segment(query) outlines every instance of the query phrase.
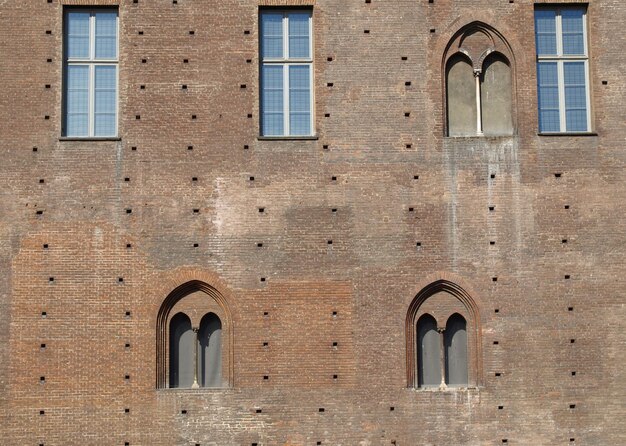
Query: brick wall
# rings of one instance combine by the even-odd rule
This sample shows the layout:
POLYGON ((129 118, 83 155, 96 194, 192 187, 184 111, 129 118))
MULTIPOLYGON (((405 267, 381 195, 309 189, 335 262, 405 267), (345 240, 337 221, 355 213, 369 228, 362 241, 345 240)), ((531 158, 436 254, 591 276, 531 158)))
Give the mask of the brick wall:
POLYGON ((0 152, 0 431, 6 444, 25 445, 462 445, 607 445, 624 443, 626 377, 623 370, 626 206, 623 101, 623 26, 626 10, 619 0, 591 0, 588 15, 594 136, 538 136, 532 1, 477 0, 317 0, 313 2, 163 0, 65 1, 61 3, 119 4, 120 29, 119 141, 61 141, 62 7, 59 0, 0 1, 0 152), (314 3, 315 105, 317 139, 304 141, 258 140, 258 5, 314 3), (497 138, 444 138, 442 63, 447 43, 461 27, 474 21, 490 24, 505 37, 513 53, 516 136, 497 138), (482 386, 463 390, 423 391, 407 388, 405 325, 408 308, 419 290, 441 277, 453 278, 470 293, 480 313, 482 386), (158 310, 172 290, 190 280, 200 280, 220 290, 232 313, 233 387, 224 389, 156 389, 156 331, 158 310))

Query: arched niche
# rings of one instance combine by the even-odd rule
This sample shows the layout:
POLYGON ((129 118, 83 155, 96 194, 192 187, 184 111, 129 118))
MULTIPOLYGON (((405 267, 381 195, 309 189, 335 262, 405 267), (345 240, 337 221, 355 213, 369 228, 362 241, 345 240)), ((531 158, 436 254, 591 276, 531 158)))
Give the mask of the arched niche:
POLYGON ((455 33, 445 49, 442 64, 444 101, 446 135, 451 137, 466 136, 501 136, 514 134, 516 116, 514 59, 511 47, 501 34, 491 26, 481 22, 474 22, 465 26, 455 33))
POLYGON ((201 281, 194 281, 184 283, 169 293, 163 302, 157 315, 156 338, 156 356, 157 366, 156 387, 160 389, 167 388, 173 382, 170 376, 171 370, 168 365, 172 363, 170 343, 172 339, 171 329, 178 326, 171 323, 180 314, 184 314, 190 321, 194 335, 194 345, 197 350, 193 355, 198 355, 197 376, 199 384, 208 383, 207 387, 230 387, 234 384, 233 361, 233 332, 232 315, 224 295, 214 287, 201 281), (219 370, 214 369, 216 361, 212 360, 213 373, 203 377, 203 368, 207 371, 211 370, 201 363, 202 354, 206 360, 216 353, 220 353, 219 370), (210 335, 215 335, 212 340, 219 341, 219 348, 210 341, 210 335), (219 333, 215 333, 219 324, 219 333))
POLYGON ((457 313, 453 313, 448 319, 444 333, 444 345, 445 383, 449 386, 468 386, 468 359, 467 324, 465 318, 457 313))
POLYGON ((475 88, 474 73, 470 59, 463 54, 459 53, 448 60, 446 71, 447 86, 446 90, 448 121, 448 132, 449 136, 462 136, 473 135, 476 133, 477 111, 477 103, 475 93, 475 88))
POLYGON ((185 313, 180 312, 175 314, 170 320, 169 325, 169 388, 190 388, 194 381, 194 360, 195 334, 193 331, 191 321, 185 313))
POLYGON ((497 52, 493 52, 486 57, 483 63, 481 88, 482 122, 483 133, 487 136, 513 135, 512 106, 512 80, 510 63, 506 57, 497 52))
POLYGON ((198 379, 201 387, 222 387, 222 324, 220 318, 214 313, 210 312, 203 317, 200 323, 198 334, 198 379))
MULTIPOLYGON (((450 280, 441 279, 431 283, 419 291, 410 304, 407 313, 405 325, 406 337, 407 387, 422 387, 423 379, 420 375, 422 368, 419 362, 421 358, 420 350, 423 337, 426 332, 432 333, 432 327, 427 324, 423 330, 422 321, 435 321, 439 338, 438 352, 440 360, 438 364, 441 370, 439 376, 445 373, 442 383, 449 383, 448 387, 474 387, 482 384, 481 320, 476 302, 464 288, 450 280), (454 358, 463 360, 463 354, 466 355, 467 377, 462 376, 462 367, 455 367, 452 382, 449 375, 447 353, 454 354, 454 358), (462 345, 466 345, 466 352, 463 351, 462 345), (445 346, 450 343, 451 351, 445 346)), ((425 387, 432 387, 430 379, 425 387)))
POLYGON ((430 314, 423 314, 417 322, 417 355, 418 387, 437 387, 442 383, 441 368, 441 349, 440 336, 438 332, 436 320, 430 314))

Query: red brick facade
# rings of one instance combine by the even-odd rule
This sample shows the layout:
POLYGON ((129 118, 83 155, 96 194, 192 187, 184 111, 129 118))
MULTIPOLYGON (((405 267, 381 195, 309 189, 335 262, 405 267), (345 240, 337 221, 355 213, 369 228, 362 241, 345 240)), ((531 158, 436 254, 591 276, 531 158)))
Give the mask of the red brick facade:
POLYGON ((620 0, 588 1, 592 133, 582 136, 541 136, 537 130, 537 91, 533 14, 535 2, 527 0, 236 0, 0 0, 0 197, 0 443, 10 445, 404 445, 625 445, 626 391, 624 336, 626 206, 623 30, 626 8, 620 0), (119 5, 119 138, 99 142, 62 139, 63 8, 78 5, 119 5), (301 140, 259 140, 258 6, 263 5, 309 6, 313 9, 316 138, 301 140), (477 21, 497 31, 509 45, 513 74, 514 136, 451 138, 445 136, 444 64, 447 46, 460 29, 477 21), (409 314, 417 295, 439 280, 458 287, 474 312, 469 388, 425 391, 407 385, 411 375, 409 314), (216 296, 205 305, 224 316, 227 388, 198 390, 157 388, 164 364, 162 305, 175 290, 190 282, 216 296))

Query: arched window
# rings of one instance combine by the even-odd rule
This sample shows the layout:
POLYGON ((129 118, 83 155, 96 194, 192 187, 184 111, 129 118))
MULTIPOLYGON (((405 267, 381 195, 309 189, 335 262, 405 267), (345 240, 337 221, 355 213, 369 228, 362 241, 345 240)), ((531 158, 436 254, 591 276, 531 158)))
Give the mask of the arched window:
POLYGON ((454 314, 448 319, 444 333, 445 355, 445 381, 448 386, 466 386, 468 383, 468 366, 466 321, 460 314, 454 314))
POLYGON ((198 338, 199 341, 198 346, 199 350, 198 357, 198 374, 201 387, 221 387, 221 378, 222 358, 221 354, 222 348, 222 342, 221 335, 222 325, 218 316, 213 313, 208 313, 201 320, 198 338))
POLYGON ((480 385, 482 378, 480 331, 480 319, 475 302, 463 288, 446 280, 438 280, 424 288, 416 295, 408 309, 406 322, 407 332, 407 378, 409 387, 431 388, 466 387, 480 385))
POLYGON ((418 359, 418 382, 420 387, 437 386, 441 386, 441 353, 440 355, 441 345, 440 336, 437 330, 437 324, 434 318, 427 314, 421 317, 417 324, 418 341, 417 345, 418 359))
POLYGON ((477 126, 477 104, 475 92, 475 88, 474 75, 471 63, 465 56, 458 54, 448 61, 447 76, 448 122, 449 136, 458 136, 475 135, 477 126))
POLYGON ((510 135, 514 133, 513 98, 512 53, 508 44, 496 30, 482 23, 473 23, 458 31, 449 44, 444 56, 446 113, 447 121, 447 135, 452 137, 459 136, 489 136, 510 135))
POLYGON ((482 124, 483 132, 486 136, 499 135, 511 135, 513 132, 512 115, 512 100, 511 93, 512 87, 511 70, 509 62, 505 57, 498 53, 491 53, 485 60, 482 71, 480 92, 481 96, 482 118, 482 124))
POLYGON ((170 320, 170 367, 169 384, 170 388, 187 387, 191 387, 194 381, 194 359, 195 337, 189 317, 183 313, 178 313, 170 320))
POLYGON ((230 309, 223 294, 208 284, 198 281, 191 281, 181 285, 171 292, 162 304, 157 317, 157 388, 177 388, 228 387, 233 385, 233 350, 232 321, 230 309))

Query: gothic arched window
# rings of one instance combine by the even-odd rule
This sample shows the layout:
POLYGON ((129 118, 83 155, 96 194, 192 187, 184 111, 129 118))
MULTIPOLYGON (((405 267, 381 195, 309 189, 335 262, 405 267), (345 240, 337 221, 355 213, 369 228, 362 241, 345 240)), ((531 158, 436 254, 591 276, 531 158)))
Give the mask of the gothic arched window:
POLYGON ((481 23, 473 23, 465 27, 456 34, 451 41, 444 56, 447 129, 447 136, 489 136, 510 135, 514 133, 513 98, 512 53, 508 44, 497 31, 481 23))
POLYGON ((181 285, 169 294, 161 306, 157 318, 157 388, 217 388, 231 386, 233 382, 232 335, 231 313, 223 295, 208 284, 198 281, 192 281, 181 285))
POLYGON ((482 369, 480 360, 481 356, 480 337, 480 319, 476 304, 466 291, 454 283, 442 279, 431 284, 419 292, 409 307, 406 323, 407 331, 407 374, 409 387, 430 388, 468 387, 479 385, 481 381, 482 369))

